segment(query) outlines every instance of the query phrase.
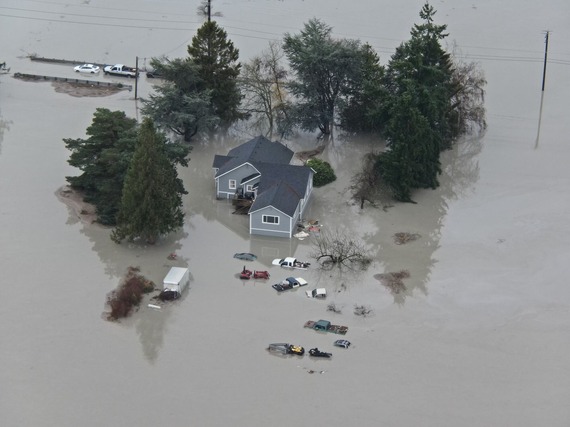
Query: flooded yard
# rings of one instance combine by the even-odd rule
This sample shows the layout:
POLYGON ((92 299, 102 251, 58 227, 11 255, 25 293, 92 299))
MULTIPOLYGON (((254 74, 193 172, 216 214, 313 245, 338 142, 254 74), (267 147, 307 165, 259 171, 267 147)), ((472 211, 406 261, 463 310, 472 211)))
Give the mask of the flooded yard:
MULTIPOLYGON (((103 97, 75 96, 58 91, 51 82, 27 82, 11 77, 14 72, 73 77, 72 66, 30 62, 28 54, 105 63, 143 63, 154 55, 186 56, 186 47, 201 22, 195 13, 196 5, 181 1, 96 0, 49 4, 5 0, 0 24, 10 40, 1 52, 12 73, 0 75, 0 263, 4 300, 0 307, 0 414, 6 427, 131 425, 146 426, 292 425, 365 426, 568 426, 570 301, 569 275, 570 153, 568 51, 570 5, 567 1, 439 2, 432 5, 467 59, 480 62, 487 76, 487 133, 468 137, 443 154, 439 189, 414 193, 416 203, 360 208, 350 197, 349 185, 363 154, 375 149, 379 141, 337 133, 321 156, 335 168, 337 182, 314 190, 309 215, 328 230, 345 230, 366 243, 375 261, 366 271, 354 272, 323 271, 314 266, 301 273, 309 288, 326 287, 329 296, 323 301, 307 298, 303 289, 278 294, 270 287, 291 273, 270 264, 273 258, 290 256, 308 260, 312 242, 249 236, 246 216, 233 215, 229 202, 215 200, 212 159, 256 135, 239 134, 195 143, 188 168, 179 171, 186 187, 184 229, 152 246, 112 243, 109 229, 85 222, 58 197, 67 176, 79 173, 68 165, 64 138, 82 138, 98 106, 122 111, 140 120, 140 103, 129 90, 103 97), (145 304, 131 317, 118 323, 105 321, 105 299, 132 265, 159 285, 171 266, 188 266, 191 285, 182 298, 155 310, 145 304), (333 353, 332 359, 274 355, 264 350, 272 342, 288 342, 333 353), (349 349, 332 347, 340 336, 303 329, 305 321, 323 319, 348 327, 349 349), (245 262, 232 257, 237 251, 257 254, 251 269, 270 271, 271 279, 242 281, 237 276, 245 262), (545 29, 551 30, 546 87, 541 101, 545 29), (379 275, 407 271, 398 287, 385 286, 379 275), (418 237, 400 245, 396 233, 409 233, 418 237), (356 305, 370 309, 367 316, 354 314, 356 305), (326 310, 332 302, 339 312, 326 310)), ((334 35, 368 40, 386 62, 396 45, 407 38, 423 2, 367 0, 358 5, 334 0, 252 0, 211 3, 224 14, 219 20, 245 61, 286 32, 296 33, 315 15, 334 27, 334 35)), ((314 135, 299 135, 283 142, 296 151, 314 149, 319 144, 314 135)), ((147 97, 154 81, 140 77, 137 97, 147 97)), ((101 75, 92 79, 118 81, 101 75)))

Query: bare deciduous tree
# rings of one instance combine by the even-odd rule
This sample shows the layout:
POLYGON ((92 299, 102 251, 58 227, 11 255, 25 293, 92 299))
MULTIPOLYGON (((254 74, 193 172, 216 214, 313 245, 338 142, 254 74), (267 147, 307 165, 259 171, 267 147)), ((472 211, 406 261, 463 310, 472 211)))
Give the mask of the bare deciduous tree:
POLYGON ((458 49, 454 47, 452 56, 454 68, 452 76, 452 85, 456 88, 451 100, 451 109, 457 122, 452 123, 456 134, 468 133, 475 130, 481 131, 486 128, 484 100, 485 96, 485 86, 487 82, 483 71, 479 64, 472 62, 466 62, 461 59, 458 49))
POLYGON ((389 188, 383 181, 376 167, 378 155, 374 153, 369 153, 363 156, 362 164, 362 168, 360 172, 353 176, 351 183, 352 196, 360 205, 360 209, 364 209, 364 204, 367 200, 372 206, 376 206, 376 201, 388 200, 392 197, 389 188))
POLYGON ((240 84, 244 98, 242 102, 242 109, 251 119, 251 125, 256 131, 260 131, 270 138, 277 128, 284 129, 284 124, 288 123, 286 93, 285 89, 287 73, 282 64, 282 60, 284 55, 277 42, 270 42, 267 50, 263 51, 261 55, 253 58, 241 68, 240 84))
POLYGON ((336 265, 340 267, 345 266, 351 267, 357 266, 364 270, 371 262, 371 258, 367 249, 362 241, 338 230, 332 232, 325 229, 320 232, 313 240, 313 251, 311 255, 314 258, 324 267, 331 267, 336 265))
POLYGON ((211 17, 221 17, 224 15, 220 12, 212 12, 211 1, 212 0, 202 0, 200 4, 197 8, 197 12, 198 16, 199 16, 210 21, 211 17))

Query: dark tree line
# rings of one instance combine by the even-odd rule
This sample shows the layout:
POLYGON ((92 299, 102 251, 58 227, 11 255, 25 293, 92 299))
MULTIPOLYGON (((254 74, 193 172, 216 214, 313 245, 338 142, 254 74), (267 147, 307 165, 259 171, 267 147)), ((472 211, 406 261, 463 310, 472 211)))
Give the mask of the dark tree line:
POLYGON ((152 58, 151 65, 164 76, 164 84, 156 86, 156 94, 150 95, 149 99, 144 101, 143 113, 152 118, 158 127, 183 137, 187 143, 195 136, 213 131, 227 131, 232 124, 247 117, 239 108, 243 96, 238 86, 238 77, 240 73, 239 52, 227 37, 227 33, 214 21, 207 21, 199 28, 187 50, 189 57, 171 60, 164 58, 152 58))
POLYGON ((169 142, 163 134, 155 130, 152 120, 147 117, 139 127, 136 120, 126 117, 124 112, 98 108, 95 113, 92 124, 88 127, 86 139, 63 139, 71 153, 68 163, 82 171, 81 175, 67 177, 70 186, 83 194, 86 202, 91 203, 96 207, 97 219, 102 224, 116 227, 111 237, 118 242, 126 238, 130 240, 140 238, 152 244, 159 236, 181 227, 183 223, 181 195, 186 193, 182 182, 177 176, 175 165, 187 166, 189 146, 169 142))

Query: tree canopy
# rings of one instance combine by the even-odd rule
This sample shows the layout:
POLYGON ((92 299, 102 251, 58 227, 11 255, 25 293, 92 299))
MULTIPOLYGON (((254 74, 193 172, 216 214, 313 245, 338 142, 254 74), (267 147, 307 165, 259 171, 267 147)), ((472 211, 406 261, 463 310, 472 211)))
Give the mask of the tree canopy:
POLYGON ((87 139, 75 139, 67 138, 63 140, 66 146, 71 152, 68 163, 82 171, 81 175, 65 177, 71 187, 82 192, 86 202, 91 203, 96 207, 98 221, 105 225, 114 225, 122 192, 123 181, 136 143, 137 124, 135 119, 129 118, 121 111, 113 111, 103 108, 97 108, 94 114, 92 124, 86 129, 87 139))
POLYGON ((194 136, 214 129, 219 122, 219 118, 215 114, 212 102, 212 91, 204 88, 205 84, 200 75, 199 67, 189 59, 159 60, 155 58, 150 62, 154 68, 162 73, 166 81, 161 85, 155 87, 156 94, 150 94, 148 100, 143 100, 144 105, 142 112, 152 118, 158 127, 165 129, 183 137, 186 142, 190 141, 194 136))
POLYGON ((370 45, 365 44, 362 49, 362 68, 359 82, 355 82, 351 90, 348 100, 340 113, 341 117, 341 127, 352 132, 373 132, 380 133, 386 120, 386 114, 383 107, 387 97, 387 91, 384 80, 385 68, 380 65, 380 58, 370 45))
POLYGON ((239 110, 239 106, 242 98, 237 82, 240 71, 241 65, 238 61, 239 57, 239 52, 228 38, 226 33, 214 20, 204 23, 198 30, 191 43, 188 47, 188 53, 193 63, 197 65, 198 74, 201 79, 202 89, 210 91, 211 100, 215 114, 219 117, 222 128, 226 129, 237 120, 243 117, 239 110))
POLYGON ((150 64, 164 75, 165 84, 155 86, 156 93, 150 95, 148 100, 144 100, 143 113, 151 117, 159 128, 165 129, 182 136, 187 143, 195 136, 217 129, 227 130, 232 123, 246 116, 238 110, 242 97, 237 82, 241 66, 238 61, 239 53, 227 36, 226 32, 213 21, 203 23, 187 48, 189 57, 182 59, 153 58, 150 64))
POLYGON ((117 222, 117 227, 113 230, 111 238, 118 243, 125 239, 133 240, 139 238, 152 244, 161 236, 182 227, 184 220, 181 195, 186 193, 179 178, 175 167, 166 156, 163 137, 157 133, 151 118, 145 118, 142 123, 136 146, 125 180, 117 222))
POLYGON ((332 28, 317 19, 311 19, 298 35, 285 34, 283 48, 289 61, 290 66, 295 75, 295 79, 288 84, 292 94, 296 96, 295 109, 298 125, 304 130, 311 131, 318 129, 324 134, 330 134, 337 108, 341 108, 342 104, 355 86, 360 82, 363 59, 363 52, 359 41, 346 39, 334 40, 331 35, 332 28))
POLYGON ((449 54, 445 52, 440 43, 448 35, 444 32, 447 26, 433 24, 435 10, 426 2, 422 8, 420 15, 424 22, 413 26, 410 40, 403 43, 397 48, 388 65, 385 79, 388 95, 385 104, 386 126, 382 129, 388 145, 388 151, 380 155, 379 169, 384 180, 393 191, 396 199, 404 201, 411 201, 411 190, 418 188, 435 188, 439 185, 437 177, 441 170, 439 158, 440 152, 451 145, 452 134, 450 130, 449 115, 452 96, 452 81, 453 69, 449 54))
MULTIPOLYGON (((124 181, 136 147, 139 127, 135 119, 129 118, 121 111, 113 111, 103 108, 99 108, 95 111, 92 123, 86 130, 87 139, 75 139, 67 138, 63 140, 66 146, 71 152, 68 163, 82 171, 80 175, 66 177, 71 187, 82 192, 85 201, 95 205, 99 223, 106 225, 115 225, 121 201, 124 181)), ((188 165, 188 159, 189 147, 170 142, 163 144, 164 153, 172 164, 188 165)))

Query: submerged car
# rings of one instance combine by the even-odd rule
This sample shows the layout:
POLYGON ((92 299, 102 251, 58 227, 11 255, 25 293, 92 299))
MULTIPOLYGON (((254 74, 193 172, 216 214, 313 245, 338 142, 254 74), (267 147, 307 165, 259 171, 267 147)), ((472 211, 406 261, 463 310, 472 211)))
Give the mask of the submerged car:
POLYGON ((289 354, 293 354, 302 356, 305 352, 304 348, 302 346, 290 345, 289 350, 289 354))
POLYGON ((288 290, 281 284, 275 284, 271 286, 274 289, 278 292, 282 292, 286 290, 288 290))
POLYGON ((348 340, 344 340, 342 339, 340 340, 336 340, 334 343, 335 346, 339 347, 348 348, 351 344, 348 340))
POLYGON ((257 259, 257 256, 251 253, 236 253, 235 255, 234 253, 234 258, 241 259, 239 260, 253 261, 257 259))
POLYGON ((308 284, 308 282, 302 278, 298 277, 299 278, 292 277, 288 277, 282 281, 281 284, 283 286, 288 286, 288 288, 296 288, 302 286, 304 286, 308 284))
POLYGON ((317 348, 313 348, 309 350, 309 355, 315 357, 319 357, 328 358, 332 357, 332 354, 330 353, 321 351, 317 348))
POLYGON ((287 343, 273 343, 268 345, 268 351, 273 352, 280 353, 286 355, 291 354, 303 356, 305 351, 303 347, 287 343))
POLYGON ((99 72, 100 71, 100 67, 93 64, 83 64, 75 67, 74 66, 74 71, 76 72, 85 73, 89 73, 94 74, 99 72))
POLYGON ((325 299, 327 294, 325 288, 317 288, 315 289, 306 291, 306 296, 310 298, 325 299))

